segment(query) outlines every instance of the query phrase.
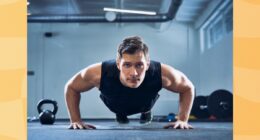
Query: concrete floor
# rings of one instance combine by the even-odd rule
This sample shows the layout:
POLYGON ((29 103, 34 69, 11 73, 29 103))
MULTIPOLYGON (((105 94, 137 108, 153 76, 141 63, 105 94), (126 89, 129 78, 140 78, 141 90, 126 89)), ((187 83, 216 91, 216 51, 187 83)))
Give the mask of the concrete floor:
POLYGON ((68 121, 61 121, 57 122, 53 125, 42 125, 38 122, 28 122, 28 140, 56 140, 60 139, 65 140, 106 140, 149 140, 156 140, 160 139, 165 140, 218 140, 233 140, 233 126, 232 122, 190 122, 196 129, 187 130, 163 129, 163 126, 167 124, 167 122, 153 122, 148 125, 141 125, 137 120, 132 120, 129 124, 125 125, 121 125, 115 122, 116 121, 87 121, 98 128, 95 130, 71 130, 66 128, 70 125, 68 121))

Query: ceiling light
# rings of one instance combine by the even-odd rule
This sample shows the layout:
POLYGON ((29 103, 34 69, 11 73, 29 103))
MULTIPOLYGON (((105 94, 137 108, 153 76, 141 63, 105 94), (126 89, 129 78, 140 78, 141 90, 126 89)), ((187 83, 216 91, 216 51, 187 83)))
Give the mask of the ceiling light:
POLYGON ((114 12, 108 11, 107 13, 106 11, 105 17, 107 20, 111 22, 115 20, 116 18, 116 13, 114 12))
POLYGON ((107 11, 115 12, 126 13, 138 14, 149 15, 156 15, 156 12, 150 11, 146 11, 132 10, 121 9, 111 8, 105 8, 102 10, 107 11))

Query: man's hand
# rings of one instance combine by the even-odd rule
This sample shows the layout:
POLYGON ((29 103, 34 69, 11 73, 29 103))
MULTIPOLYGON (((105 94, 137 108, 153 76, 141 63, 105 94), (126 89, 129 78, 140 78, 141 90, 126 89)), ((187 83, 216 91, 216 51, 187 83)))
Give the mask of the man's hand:
POLYGON ((81 121, 79 122, 72 122, 69 127, 69 129, 95 129, 97 128, 93 125, 85 123, 81 121))
POLYGON ((170 123, 163 127, 166 129, 172 128, 175 129, 193 129, 193 127, 192 126, 188 124, 189 123, 184 121, 178 120, 175 122, 170 123))

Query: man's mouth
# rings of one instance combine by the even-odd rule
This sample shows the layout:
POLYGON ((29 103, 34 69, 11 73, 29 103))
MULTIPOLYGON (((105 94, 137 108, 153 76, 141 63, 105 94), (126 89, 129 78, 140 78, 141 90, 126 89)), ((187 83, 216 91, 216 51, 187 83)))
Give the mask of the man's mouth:
POLYGON ((138 79, 128 79, 128 81, 130 81, 132 83, 136 83, 140 80, 138 79))

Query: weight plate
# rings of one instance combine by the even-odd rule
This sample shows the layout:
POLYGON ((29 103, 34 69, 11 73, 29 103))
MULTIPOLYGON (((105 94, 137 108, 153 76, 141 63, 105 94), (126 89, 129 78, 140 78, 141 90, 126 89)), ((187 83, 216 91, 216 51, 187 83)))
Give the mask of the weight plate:
POLYGON ((208 98, 208 109, 210 113, 210 114, 214 115, 217 119, 221 119, 232 118, 233 116, 233 97, 232 93, 226 90, 221 89, 213 92, 208 98))
POLYGON ((191 115, 194 115, 196 118, 201 119, 209 118, 210 115, 207 108, 207 101, 208 97, 206 96, 199 96, 195 97, 193 105, 191 112, 191 115))

